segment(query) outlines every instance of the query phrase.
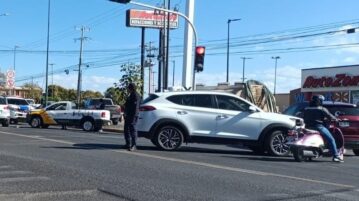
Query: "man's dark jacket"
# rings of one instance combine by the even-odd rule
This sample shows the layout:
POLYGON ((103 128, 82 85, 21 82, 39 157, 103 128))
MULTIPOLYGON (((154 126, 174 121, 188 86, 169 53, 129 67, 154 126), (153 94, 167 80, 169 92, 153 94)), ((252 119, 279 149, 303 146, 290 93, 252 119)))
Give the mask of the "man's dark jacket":
POLYGON ((138 116, 139 112, 139 107, 141 103, 141 99, 140 95, 137 92, 133 91, 135 92, 131 92, 129 96, 127 98, 125 104, 125 109, 124 114, 125 112, 125 118, 127 119, 131 119, 138 116))

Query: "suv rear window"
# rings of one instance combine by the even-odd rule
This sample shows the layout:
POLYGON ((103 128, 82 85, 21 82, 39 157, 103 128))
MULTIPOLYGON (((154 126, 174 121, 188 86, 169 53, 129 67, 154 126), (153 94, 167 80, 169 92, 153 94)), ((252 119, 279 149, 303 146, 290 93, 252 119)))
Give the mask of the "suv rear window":
POLYGON ((326 108, 334 115, 336 114, 341 115, 348 115, 359 116, 359 108, 355 107, 347 106, 326 106, 326 108))
POLYGON ((159 96, 155 94, 151 94, 144 100, 143 100, 142 104, 145 104, 149 102, 158 98, 159 96))
POLYGON ((205 94, 197 94, 195 95, 174 95, 167 98, 170 102, 181 105, 197 107, 214 108, 215 108, 213 101, 213 96, 205 94))
POLYGON ((29 105, 29 103, 24 99, 14 99, 8 98, 8 104, 19 105, 29 105))

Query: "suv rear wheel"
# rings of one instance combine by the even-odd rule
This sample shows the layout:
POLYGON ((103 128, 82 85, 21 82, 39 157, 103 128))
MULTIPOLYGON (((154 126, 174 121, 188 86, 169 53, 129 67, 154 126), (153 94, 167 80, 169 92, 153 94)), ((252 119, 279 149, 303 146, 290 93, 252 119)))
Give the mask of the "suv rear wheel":
POLYGON ((168 125, 160 128, 157 133, 154 137, 153 141, 151 140, 155 145, 161 149, 171 151, 171 150, 175 150, 179 148, 183 142, 184 136, 182 131, 176 126, 172 125, 168 125))
POLYGON ((283 130, 275 129, 277 130, 272 131, 267 137, 266 144, 267 150, 270 155, 277 156, 284 156, 288 155, 290 151, 289 147, 286 143, 286 138, 285 134, 283 130))

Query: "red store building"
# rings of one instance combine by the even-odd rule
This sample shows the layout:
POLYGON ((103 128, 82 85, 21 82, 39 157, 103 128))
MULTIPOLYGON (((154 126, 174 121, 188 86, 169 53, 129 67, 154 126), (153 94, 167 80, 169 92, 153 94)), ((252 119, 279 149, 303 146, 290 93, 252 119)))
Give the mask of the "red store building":
POLYGON ((309 101, 314 94, 320 94, 325 96, 326 100, 332 101, 336 101, 350 103, 359 104, 359 65, 353 65, 349 66, 345 66, 329 67, 320 68, 302 69, 301 77, 302 79, 301 84, 301 88, 290 91, 290 104, 296 103, 298 102, 309 101))

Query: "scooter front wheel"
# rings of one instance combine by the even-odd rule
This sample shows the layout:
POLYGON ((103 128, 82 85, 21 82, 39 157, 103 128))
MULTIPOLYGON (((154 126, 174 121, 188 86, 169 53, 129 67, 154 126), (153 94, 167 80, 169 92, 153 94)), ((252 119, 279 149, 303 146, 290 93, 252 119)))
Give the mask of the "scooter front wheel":
POLYGON ((305 159, 303 149, 298 147, 294 147, 296 148, 292 148, 292 151, 295 161, 300 162, 304 161, 305 159))

